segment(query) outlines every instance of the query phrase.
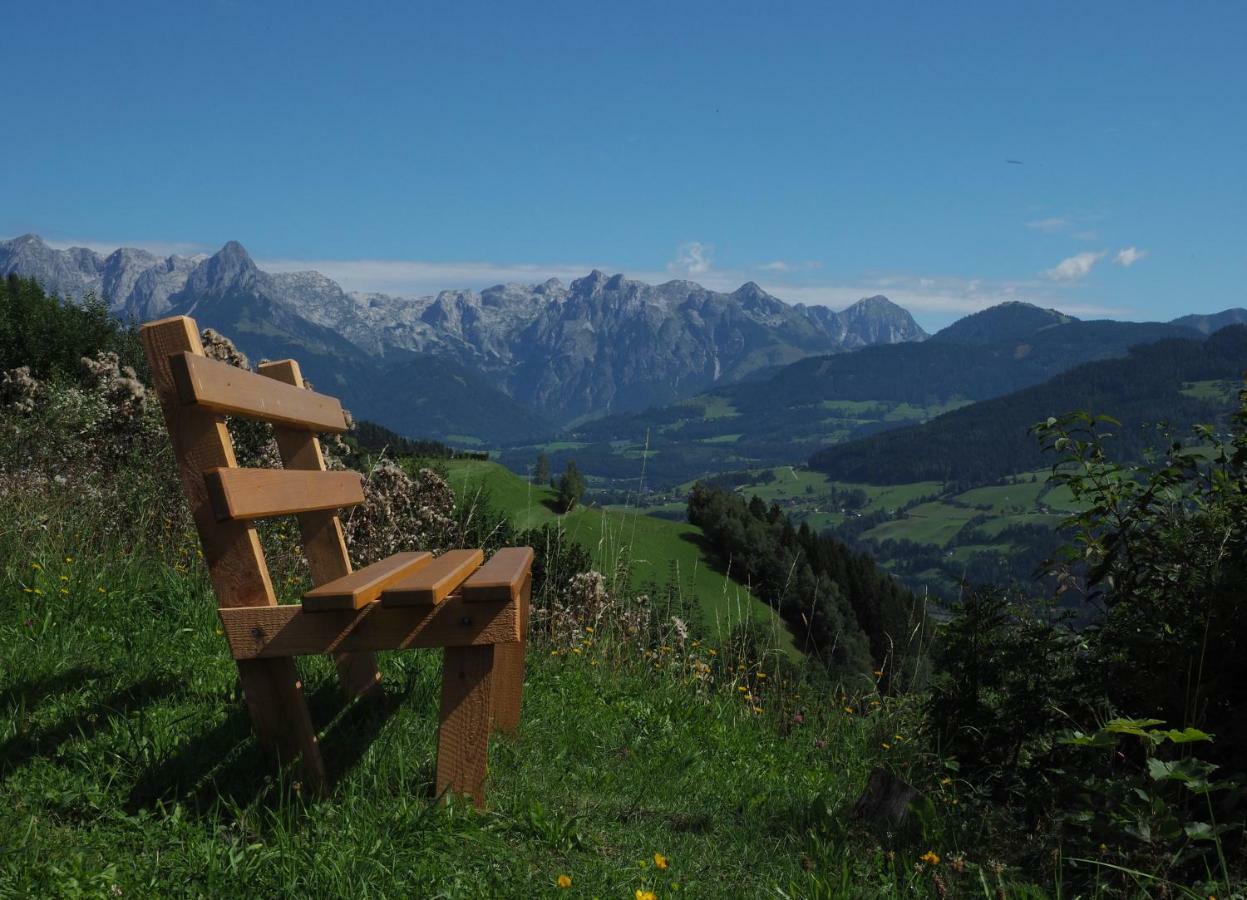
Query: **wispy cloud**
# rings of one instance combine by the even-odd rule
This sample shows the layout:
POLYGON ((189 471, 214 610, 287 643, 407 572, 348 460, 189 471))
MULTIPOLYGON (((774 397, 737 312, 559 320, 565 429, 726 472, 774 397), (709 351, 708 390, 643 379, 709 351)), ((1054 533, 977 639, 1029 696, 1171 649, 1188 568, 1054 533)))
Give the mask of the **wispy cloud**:
POLYGON ((1046 276, 1051 280, 1059 282, 1071 282, 1080 280, 1088 275, 1097 262, 1106 255, 1105 251, 1079 253, 1064 259, 1054 267, 1046 271, 1046 276))
POLYGON ((822 267, 822 263, 817 261, 805 261, 793 262, 782 260, 777 260, 761 264, 756 267, 758 271, 787 273, 816 270, 822 267))
POLYGON ((1033 220, 1025 223, 1027 228, 1047 233, 1058 233, 1067 230, 1072 224, 1071 220, 1065 217, 1048 217, 1043 219, 1033 220))
MULTIPOLYGON (((706 243, 696 242, 678 247, 675 260, 665 268, 622 267, 607 260, 550 263, 379 259, 317 259, 257 258, 257 265, 269 272, 317 271, 337 282, 347 291, 374 292, 410 297, 431 295, 446 289, 479 289, 501 283, 539 283, 554 277, 568 283, 595 268, 651 283, 660 283, 675 277, 693 278, 709 289, 730 292, 749 280, 758 280, 766 291, 786 301, 842 309, 864 297, 882 293, 913 312, 928 328, 1008 300, 1022 300, 1044 306, 1055 306, 1072 315, 1130 317, 1131 309, 1075 300, 1069 293, 1073 279, 1036 278, 1016 280, 999 280, 914 273, 865 273, 855 277, 840 277, 823 273, 821 263, 778 260, 746 267, 722 268, 713 265, 713 248, 706 243)), ((210 252, 218 248, 195 243, 79 241, 48 242, 56 247, 85 246, 105 254, 121 246, 139 246, 159 254, 210 252)), ((1145 252, 1132 248, 1124 248, 1140 256, 1145 252)))
POLYGON ((210 253, 219 248, 214 248, 209 245, 195 242, 145 241, 141 240, 120 242, 83 240, 55 240, 45 239, 45 243, 55 249, 84 248, 105 256, 121 248, 137 248, 159 256, 191 256, 206 252, 210 253))
POLYGON ((713 251, 713 246, 699 241, 693 241, 681 245, 677 250, 677 255, 667 266, 669 272, 691 277, 703 275, 710 271, 712 265, 713 251))
POLYGON ((1129 246, 1118 251, 1114 257, 1113 262, 1118 265, 1127 268, 1146 257, 1149 251, 1144 250, 1140 250, 1133 246, 1129 246))

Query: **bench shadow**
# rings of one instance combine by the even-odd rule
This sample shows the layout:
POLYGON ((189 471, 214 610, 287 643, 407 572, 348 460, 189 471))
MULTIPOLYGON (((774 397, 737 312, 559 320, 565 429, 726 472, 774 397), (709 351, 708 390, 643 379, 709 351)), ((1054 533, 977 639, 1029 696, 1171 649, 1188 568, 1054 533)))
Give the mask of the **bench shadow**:
MULTIPOLYGON (((142 774, 129 793, 125 806, 130 814, 157 804, 177 801, 185 804, 193 815, 207 815, 219 804, 251 808, 278 806, 282 801, 283 790, 272 790, 273 784, 292 786, 298 779, 297 765, 286 770, 257 743, 246 708, 237 704, 219 724, 187 740, 175 754, 142 774)), ((335 679, 328 680, 306 696, 314 723, 328 723, 319 742, 331 789, 355 769, 374 740, 408 698, 409 691, 382 685, 368 697, 345 705, 335 679)))
MULTIPOLYGON (((125 687, 113 690, 94 700, 53 724, 35 729, 29 733, 20 733, 0 743, 0 780, 36 759, 54 757, 62 746, 72 740, 89 739, 111 724, 114 716, 127 716, 174 694, 178 688, 174 680, 153 676, 136 681, 125 687)), ((0 697, 0 707, 6 708, 20 701, 29 709, 33 709, 49 698, 66 693, 84 683, 107 676, 100 671, 80 667, 42 679, 25 681, 5 690, 0 697)))

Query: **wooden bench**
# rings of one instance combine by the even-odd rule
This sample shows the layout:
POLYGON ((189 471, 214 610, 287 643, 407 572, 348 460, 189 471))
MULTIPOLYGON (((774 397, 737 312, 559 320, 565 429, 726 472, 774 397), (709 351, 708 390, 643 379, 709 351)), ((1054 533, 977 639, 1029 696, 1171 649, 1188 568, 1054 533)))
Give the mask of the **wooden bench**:
POLYGON ((487 563, 480 549, 451 550, 436 558, 426 552, 399 553, 355 572, 351 567, 337 510, 363 502, 362 480, 358 473, 326 470, 316 432, 342 433, 348 427, 339 401, 304 388, 298 364, 291 360, 268 363, 251 372, 205 357, 194 320, 180 316, 143 325, 141 336, 219 606, 220 621, 238 668, 246 703, 260 742, 284 761, 301 760, 303 785, 322 792, 328 783, 315 732, 294 664, 295 655, 331 654, 348 698, 369 694, 380 681, 374 651, 444 647, 436 781, 437 792, 467 794, 483 806, 489 736, 494 727, 512 733, 519 725, 533 553, 529 547, 499 550, 487 563), (257 518, 296 515, 314 586, 299 604, 278 605, 254 522, 257 518), (238 468, 225 415, 271 422, 283 465, 279 470, 238 468))

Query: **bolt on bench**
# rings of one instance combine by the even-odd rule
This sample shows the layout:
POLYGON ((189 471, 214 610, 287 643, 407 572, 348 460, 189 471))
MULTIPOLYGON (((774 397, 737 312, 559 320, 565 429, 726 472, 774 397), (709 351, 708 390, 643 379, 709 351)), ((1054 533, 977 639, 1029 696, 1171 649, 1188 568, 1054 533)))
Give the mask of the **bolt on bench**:
POLYGON ((429 552, 403 552, 353 572, 337 510, 363 502, 361 475, 351 471, 327 471, 315 433, 346 431, 345 415, 337 399, 305 390, 298 365, 291 360, 263 364, 257 374, 205 357, 194 320, 179 316, 143 325, 141 336, 219 606, 219 617, 239 672, 245 700, 259 740, 284 762, 301 758, 304 784, 316 792, 327 788, 326 771, 292 657, 331 653, 348 699, 372 692, 380 678, 373 651, 444 647, 436 784, 438 793, 466 794, 483 806, 489 735, 494 728, 513 733, 519 724, 533 552, 530 548, 501 549, 486 563, 481 549, 450 550, 435 559, 429 552), (315 587, 298 604, 278 605, 253 520, 295 514, 315 587), (238 468, 225 414, 271 422, 284 469, 238 468))

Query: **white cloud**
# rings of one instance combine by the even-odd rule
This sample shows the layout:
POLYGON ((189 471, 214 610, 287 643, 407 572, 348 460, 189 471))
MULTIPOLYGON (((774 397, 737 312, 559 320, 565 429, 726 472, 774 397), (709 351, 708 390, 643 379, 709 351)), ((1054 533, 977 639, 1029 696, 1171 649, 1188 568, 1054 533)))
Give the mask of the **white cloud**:
MULTIPOLYGON (((1081 316, 1131 317, 1131 309, 1073 301, 1066 288, 1047 279, 1001 280, 889 272, 837 277, 820 272, 821 263, 777 260, 765 264, 736 268, 712 268, 712 247, 698 242, 681 246, 676 261, 664 268, 649 269, 620 266, 607 260, 544 263, 476 261, 385 260, 258 258, 257 265, 269 272, 317 271, 337 282, 347 291, 376 292, 409 297, 430 295, 446 289, 478 289, 506 282, 533 284, 557 277, 566 283, 584 276, 594 268, 650 283, 660 283, 675 277, 691 277, 709 289, 729 292, 756 278, 765 290, 785 301, 827 306, 839 310, 864 297, 881 293, 913 312, 928 329, 957 317, 1010 300, 1022 300, 1081 316)), ((157 253, 187 253, 218 249, 200 244, 138 241, 138 245, 157 253)), ((134 246, 135 242, 57 241, 53 246, 88 246, 104 254, 120 246, 134 246)), ((1103 254, 1091 254, 1096 262, 1103 254)))
POLYGON ((790 272, 807 271, 821 268, 822 263, 817 261, 792 262, 783 260, 778 260, 762 264, 756 267, 759 271, 789 273, 790 272))
POLYGON ((1026 227, 1046 233, 1055 233, 1063 231, 1070 227, 1072 223, 1067 217, 1049 217, 1044 219, 1034 220, 1026 223, 1026 227))
POLYGON ((1103 251, 1092 252, 1088 251, 1074 255, 1063 260, 1056 266, 1046 271, 1046 276, 1053 281, 1064 282, 1078 281, 1088 275, 1096 263, 1107 254, 1103 251))
POLYGON ((1144 250, 1140 250, 1133 246, 1121 249, 1114 257, 1113 262, 1118 265, 1124 267, 1129 267, 1146 257, 1149 251, 1144 250))
POLYGON ((711 268, 713 253, 713 246, 697 241, 693 241, 681 245, 677 250, 677 257, 669 263, 667 267, 669 271, 687 276, 698 276, 706 274, 711 268))
POLYGON ((190 256, 206 252, 212 252, 216 249, 208 245, 195 242, 146 241, 128 241, 124 242, 77 240, 44 240, 50 248, 61 250, 72 248, 86 248, 105 257, 120 248, 135 248, 145 250, 158 256, 168 256, 173 255, 190 256))

